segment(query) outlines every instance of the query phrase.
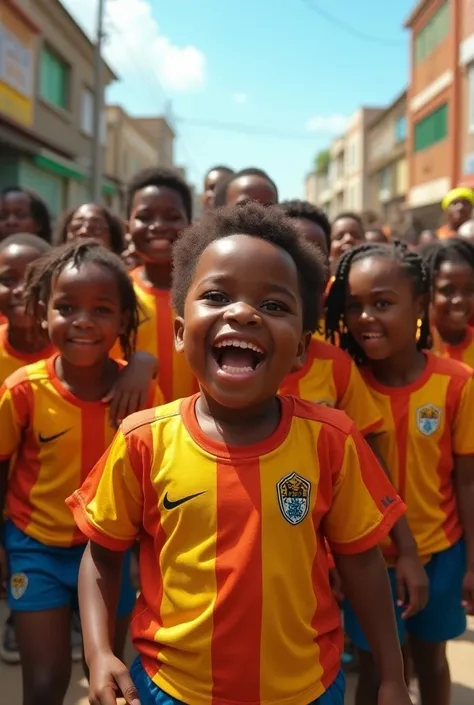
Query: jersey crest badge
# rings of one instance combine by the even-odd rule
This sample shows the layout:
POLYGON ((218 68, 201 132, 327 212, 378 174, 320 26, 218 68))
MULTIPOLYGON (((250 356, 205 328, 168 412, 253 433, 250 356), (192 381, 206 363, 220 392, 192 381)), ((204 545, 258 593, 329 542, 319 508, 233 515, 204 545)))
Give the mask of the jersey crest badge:
POLYGON ((418 408, 416 412, 416 420, 417 426, 421 433, 427 436, 431 436, 439 429, 441 421, 442 413, 441 409, 431 404, 426 405, 418 408))
POLYGON ((12 597, 16 600, 20 599, 24 594, 27 588, 28 584, 28 578, 25 573, 16 573, 11 575, 10 582, 10 588, 12 597))
POLYGON ((283 516, 291 525, 296 525, 300 523, 304 520, 308 513, 310 505, 311 483, 301 476, 294 472, 292 472, 281 479, 277 484, 277 495, 280 509, 283 516))

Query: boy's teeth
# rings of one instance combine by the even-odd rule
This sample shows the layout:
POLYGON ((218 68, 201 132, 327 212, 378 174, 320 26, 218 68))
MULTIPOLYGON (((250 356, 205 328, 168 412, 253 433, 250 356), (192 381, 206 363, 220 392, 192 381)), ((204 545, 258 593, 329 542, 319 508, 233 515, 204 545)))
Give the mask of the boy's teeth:
POLYGON ((233 374, 239 374, 251 372, 254 370, 251 366, 241 367, 236 367, 224 364, 222 367, 222 370, 228 373, 233 374))
POLYGON ((214 346, 218 348, 227 347, 234 347, 246 349, 250 349, 258 353, 263 354, 264 351, 258 346, 252 343, 246 341, 233 339, 226 340, 220 341, 214 346))

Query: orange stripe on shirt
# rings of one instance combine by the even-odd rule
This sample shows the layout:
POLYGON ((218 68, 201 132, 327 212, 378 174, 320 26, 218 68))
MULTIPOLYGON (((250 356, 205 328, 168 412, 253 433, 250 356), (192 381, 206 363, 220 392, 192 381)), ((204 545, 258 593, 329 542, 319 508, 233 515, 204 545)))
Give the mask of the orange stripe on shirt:
POLYGON ((259 462, 255 461, 239 471, 239 466, 220 462, 217 466, 217 525, 216 548, 216 575, 217 591, 214 609, 214 628, 212 636, 212 659, 213 701, 220 702, 226 699, 227 693, 232 692, 236 702, 260 702, 260 650, 262 638, 262 557, 260 511, 261 501, 260 473, 259 462), (245 682, 241 679, 232 662, 238 652, 242 668, 246 675, 245 682), (241 600, 241 592, 247 592, 254 597, 251 608, 241 600), (232 525, 245 527, 237 545, 232 525), (233 498, 231 513, 229 514, 229 497, 233 498), (235 639, 228 640, 228 633, 235 633, 235 639))

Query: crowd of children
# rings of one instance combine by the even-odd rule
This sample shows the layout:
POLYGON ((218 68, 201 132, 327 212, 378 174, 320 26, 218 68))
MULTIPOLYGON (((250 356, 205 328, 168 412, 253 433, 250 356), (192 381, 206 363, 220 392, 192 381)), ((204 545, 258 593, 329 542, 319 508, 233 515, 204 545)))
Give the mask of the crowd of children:
POLYGON ((215 167, 205 176, 202 219, 193 222, 191 190, 179 174, 167 169, 142 170, 130 183, 125 223, 103 206, 87 203, 64 215, 53 234, 47 207, 34 193, 16 186, 0 192, 0 576, 11 613, 2 633, 1 656, 6 663, 21 662, 24 705, 62 705, 69 684, 72 660, 84 658, 92 705, 112 705, 120 695, 131 705, 343 705, 345 688, 342 664, 346 633, 356 653, 358 680, 355 705, 410 705, 410 680, 418 680, 421 705, 450 705, 450 677, 445 644, 466 630, 466 614, 474 614, 474 249, 473 195, 469 189, 454 189, 442 202, 449 223, 438 232, 409 230, 399 239, 353 212, 340 213, 332 224, 320 209, 300 200, 279 202, 277 186, 263 170, 215 167), (138 655, 130 670, 122 662, 128 626, 138 655), (133 561, 139 560, 139 590, 132 580, 133 561))

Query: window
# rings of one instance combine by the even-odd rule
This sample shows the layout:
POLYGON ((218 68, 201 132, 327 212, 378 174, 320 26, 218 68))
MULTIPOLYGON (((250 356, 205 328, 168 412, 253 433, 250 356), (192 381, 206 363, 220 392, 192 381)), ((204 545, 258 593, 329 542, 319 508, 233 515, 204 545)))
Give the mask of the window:
POLYGON ((389 188, 390 186, 390 172, 388 167, 385 167, 380 173, 380 190, 385 190, 389 188))
POLYGON ((414 148, 415 152, 421 151, 441 141, 447 136, 448 126, 448 106, 445 104, 439 108, 422 120, 415 124, 414 129, 414 148))
POLYGON ((69 66, 50 49, 48 47, 44 47, 41 53, 40 64, 40 97, 55 106, 64 109, 68 109, 69 105, 69 82, 70 70, 69 66))
POLYGON ((468 71, 468 128, 470 133, 474 133, 474 64, 470 64, 468 71))
POLYGON ((397 144, 405 140, 407 136, 407 122, 405 116, 401 116, 396 120, 395 125, 395 141, 397 144))
POLYGON ((82 91, 81 100, 81 129, 86 135, 91 136, 93 131, 93 121, 94 99, 92 92, 85 87, 82 91))
POLYGON ((420 31, 415 38, 414 50, 415 54, 415 63, 419 63, 431 54, 434 49, 449 35, 450 21, 450 9, 449 2, 445 2, 431 18, 420 31))

